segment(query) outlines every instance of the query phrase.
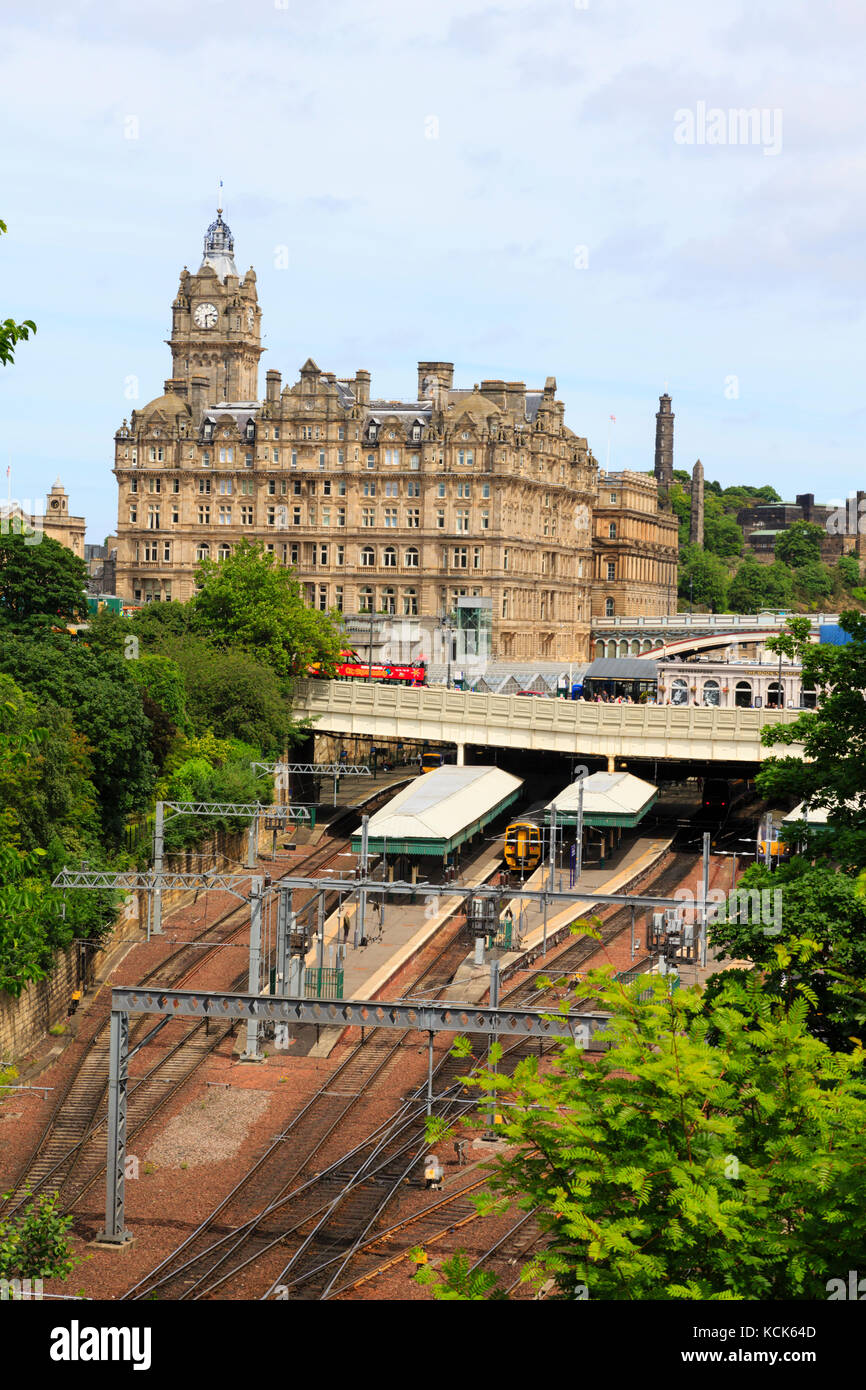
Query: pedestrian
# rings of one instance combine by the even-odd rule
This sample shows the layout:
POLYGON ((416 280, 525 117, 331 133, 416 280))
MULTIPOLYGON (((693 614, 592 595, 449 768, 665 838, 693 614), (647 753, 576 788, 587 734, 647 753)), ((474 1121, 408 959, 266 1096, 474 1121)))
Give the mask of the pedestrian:
POLYGON ((342 923, 343 939, 344 944, 347 943, 350 929, 348 917, 344 915, 342 923))

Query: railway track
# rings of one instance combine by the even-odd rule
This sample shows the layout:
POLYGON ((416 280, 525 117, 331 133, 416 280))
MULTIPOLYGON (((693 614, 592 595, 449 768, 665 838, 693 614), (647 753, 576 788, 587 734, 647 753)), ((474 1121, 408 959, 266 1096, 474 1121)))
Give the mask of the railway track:
MULTIPOLYGON (((69 1211, 104 1171, 105 1151, 97 1158, 99 1133, 106 1120, 98 1117, 107 1100, 110 1006, 110 989, 102 989, 90 1008, 98 1013, 98 1025, 76 1070, 70 1077, 35 1150, 0 1213, 4 1220, 18 1213, 35 1195, 60 1194, 62 1210, 69 1211)), ((231 1029, 226 1026, 206 1034, 201 1021, 190 1027, 148 1073, 131 1084, 128 1138, 143 1127, 218 1046, 231 1029), (192 1044, 192 1051, 185 1056, 186 1044, 192 1044)), ((244 905, 230 908, 201 930, 191 941, 184 942, 144 975, 139 984, 162 983, 171 988, 182 987, 237 934, 248 927, 248 908, 244 905)), ((323 868, 340 854, 347 840, 321 843, 297 867, 307 874, 323 868)), ((146 1034, 147 1020, 143 1020, 130 1031, 130 1045, 135 1047, 146 1034)), ((246 987, 246 971, 235 978, 232 989, 246 987)))

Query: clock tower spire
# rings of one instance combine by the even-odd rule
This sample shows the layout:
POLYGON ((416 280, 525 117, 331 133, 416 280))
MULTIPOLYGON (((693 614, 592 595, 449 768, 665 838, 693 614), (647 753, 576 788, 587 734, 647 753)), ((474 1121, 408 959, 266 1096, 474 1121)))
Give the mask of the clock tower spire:
POLYGON ((172 391, 188 399, 197 418, 207 405, 256 401, 258 397, 257 371, 262 349, 260 342, 260 310, 258 306, 255 271, 251 268, 240 277, 234 260, 234 238, 218 207, 216 217, 205 232, 202 263, 194 275, 184 267, 172 309, 173 316, 171 338, 167 340, 172 352, 172 391))

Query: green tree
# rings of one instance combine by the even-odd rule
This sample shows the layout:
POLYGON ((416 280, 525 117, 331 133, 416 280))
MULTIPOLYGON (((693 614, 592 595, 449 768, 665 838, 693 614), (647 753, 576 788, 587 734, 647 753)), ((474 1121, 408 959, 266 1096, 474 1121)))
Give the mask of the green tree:
POLYGON ((731 516, 721 513, 717 515, 706 514, 704 528, 704 548, 721 557, 727 558, 741 556, 743 548, 743 537, 741 529, 731 516))
MULTIPOLYGON (((13 362, 15 349, 19 342, 28 340, 31 333, 36 334, 36 325, 32 320, 26 319, 17 324, 14 319, 8 318, 0 323, 0 363, 7 365, 13 362)), ((0 220, 0 235, 7 233, 7 226, 4 220, 0 220)))
POLYGON ((718 557, 694 546, 687 546, 681 553, 681 561, 678 585, 679 598, 692 602, 700 608, 706 608, 713 612, 725 612, 727 597, 727 569, 718 557))
POLYGON ((808 562, 794 569, 794 584, 797 597, 802 601, 817 607, 818 602, 831 596, 833 592, 833 574, 827 565, 818 560, 808 562))
POLYGON ((62 1215, 58 1209, 59 1199, 57 1194, 42 1194, 31 1202, 21 1215, 9 1221, 0 1223, 0 1277, 29 1279, 38 1278, 67 1278, 81 1258, 73 1255, 69 1235, 74 1217, 62 1215))
POLYGON ((86 614, 85 585, 87 575, 84 561, 47 535, 36 533, 27 534, 11 532, 0 536, 0 628, 28 626, 35 620, 50 626, 51 622, 63 624, 83 618, 86 614))
POLYGON ((846 610, 839 621, 852 638, 849 644, 837 646, 806 641, 807 620, 788 620, 788 632, 773 640, 773 647, 802 662, 803 688, 815 687, 821 699, 817 710, 804 712, 790 725, 773 725, 762 732, 762 740, 769 745, 802 745, 801 753, 767 759, 756 779, 760 793, 773 801, 786 797, 809 802, 811 807, 826 809, 833 828, 800 825, 794 837, 808 846, 810 856, 826 855, 852 871, 866 866, 866 826, 862 809, 866 801, 866 617, 846 610))
POLYGON ((628 988, 595 971, 579 994, 610 1014, 608 1051, 590 1058, 575 1044, 563 1042, 542 1074, 536 1056, 519 1062, 513 1077, 489 1070, 465 1081, 481 1095, 493 1091, 502 1121, 496 1128, 509 1147, 493 1160, 484 1210, 499 1210, 505 1203, 531 1210, 547 1244, 524 1271, 525 1278, 553 1278, 560 1298, 600 1300, 735 1299, 777 1300, 825 1298, 827 1281, 866 1261, 866 1213, 862 1201, 862 1176, 866 1159, 866 1093, 862 1052, 836 1054, 808 1032, 804 998, 787 1005, 765 997, 758 980, 725 981, 712 999, 693 989, 669 993, 666 981, 658 976, 628 988), (640 1001, 649 986, 653 999, 640 1001))
POLYGON ((822 527, 814 523, 800 521, 778 534, 775 544, 776 559, 793 568, 797 568, 820 560, 821 545, 826 533, 822 527))
POLYGON ((762 565, 748 556, 737 571, 728 588, 728 604, 732 612, 753 613, 763 608, 785 607, 791 602, 793 591, 793 582, 789 571, 781 564, 762 565))
POLYGON ((850 590, 860 584, 860 563, 853 555, 843 555, 838 559, 836 568, 839 581, 842 587, 850 590))
POLYGON ((287 690, 272 668, 241 650, 216 648, 203 639, 188 635, 182 638, 167 639, 162 650, 170 655, 183 674, 189 717, 198 733, 210 728, 219 737, 237 738, 267 753, 282 752, 287 746, 306 733, 292 721, 287 690))
POLYGON ((313 661, 332 665, 338 658, 341 642, 334 618, 304 605, 299 584, 291 572, 276 564, 275 556, 258 543, 241 542, 230 557, 223 561, 204 561, 199 570, 201 588, 190 604, 193 630, 217 646, 239 648, 271 667, 279 677, 302 675, 313 661))

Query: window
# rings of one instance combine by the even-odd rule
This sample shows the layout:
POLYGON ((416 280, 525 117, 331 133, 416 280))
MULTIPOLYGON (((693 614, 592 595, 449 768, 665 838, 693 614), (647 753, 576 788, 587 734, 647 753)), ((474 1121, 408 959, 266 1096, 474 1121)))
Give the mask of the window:
POLYGON ((241 525, 252 526, 254 523, 254 508, 252 504, 241 505, 241 525))
POLYGON ((197 545, 195 554, 197 563, 209 559, 210 549, 208 542, 202 542, 197 545))
POLYGON ((300 505, 293 507, 292 518, 292 524, 295 526, 300 526, 302 513, 300 505))
POLYGON ((172 504, 171 515, 171 520, 172 524, 179 524, 179 508, 177 504, 172 504))
POLYGON ((468 533, 469 529, 469 521, 470 513, 468 509, 457 509, 456 514, 456 529, 458 533, 468 533))
POLYGON ((313 504, 308 507, 308 524, 311 526, 315 526, 316 522, 316 508, 313 504))
POLYGON ((144 558, 145 562, 156 562, 158 558, 158 543, 155 541, 146 541, 144 545, 144 558))
POLYGON ((200 495, 209 495, 211 491, 211 478, 199 478, 198 488, 200 495))
POLYGON ((276 449, 272 449, 272 461, 275 466, 279 463, 279 451, 276 449))
POLYGON ((280 432, 279 427, 275 426, 273 430, 273 436, 274 440, 279 440, 280 436, 280 432))
POLYGON ((362 586, 359 590, 359 613, 371 613, 373 602, 373 590, 371 586, 362 586))
POLYGON ((608 562, 606 567, 607 571, 606 577, 609 582, 616 579, 616 566, 615 562, 608 562))
POLYGON ((490 484, 486 482, 482 484, 482 499, 489 499, 491 494, 490 493, 490 484))
POLYGON ((396 529, 398 512, 396 507, 386 507, 384 510, 384 524, 386 528, 396 529))
POLYGON ((320 584, 318 594, 318 609, 323 612, 327 611, 327 586, 320 584))
POLYGON ((420 482, 417 480, 408 480, 406 486, 406 493, 408 497, 420 497, 420 482))
MULTIPOLYGON (((234 460, 234 452, 232 447, 225 448, 221 447, 219 450, 219 459, 220 463, 232 463, 234 460)), ((276 460, 276 450, 275 452, 275 462, 276 460)))
POLYGON ((396 614, 396 594, 394 589, 390 587, 385 587, 382 592, 382 611, 387 614, 396 614))
POLYGON ((720 689, 719 682, 715 680, 706 680, 703 686, 703 702, 705 706, 717 707, 720 703, 720 689))
POLYGON ((179 494, 180 490, 180 482, 178 478, 176 478, 171 480, 172 485, 171 488, 171 492, 174 494, 179 494))
POLYGON ((253 454, 249 452, 245 452, 244 457, 244 466, 247 468, 253 468, 254 462, 253 454))
POLYGON ((387 480, 384 484, 384 495, 387 497, 399 497, 399 485, 397 481, 387 480))
POLYGON ((224 542, 219 545, 218 552, 218 560, 223 561, 229 558, 231 553, 231 548, 229 544, 224 542))
POLYGON ((304 425, 301 429, 301 436, 302 440, 311 440, 313 436, 312 433, 312 425, 304 425))
POLYGON ((363 485, 362 492, 365 497, 374 497, 376 494, 376 480, 365 479, 363 485))
POLYGON ((452 553, 452 567, 459 569, 464 569, 468 568, 468 548, 464 546, 459 547, 454 547, 452 553))
POLYGON ((158 504, 153 504, 148 507, 148 529, 160 529, 160 509, 158 504))
POLYGON ((137 478, 133 478, 130 482, 129 486, 130 488, 130 492, 134 494, 138 492, 138 483, 137 478))
MULTIPOLYGON (((284 496, 287 494, 288 488, 288 481, 284 478, 280 480, 280 494, 284 496)), ((311 491, 315 491, 315 485, 311 483, 311 491)))
MULTIPOLYGON (((323 496, 331 496, 331 479, 327 479, 323 481, 323 496)), ((298 485, 298 491, 300 490, 298 485)))
POLYGON ((230 525, 232 522, 232 509, 230 505, 221 505, 219 508, 219 514, 218 521, 220 525, 230 525))
POLYGON ((343 426, 339 426, 337 436, 340 441, 345 440, 345 430, 343 426))
POLYGON ((331 511, 330 507, 325 506, 322 508, 321 519, 321 523, 323 527, 330 527, 331 523, 331 511))
POLYGON ((366 457, 366 466, 369 470, 375 468, 376 464, 376 455, 373 453, 368 453, 366 457))
POLYGON ((472 450, 465 451, 461 449, 458 452, 458 464, 461 465, 472 466, 474 461, 474 455, 472 450))
POLYGON ((335 589, 335 607, 339 613, 344 611, 344 595, 343 586, 339 585, 335 589))
POLYGON ((254 493, 254 484, 252 479, 241 479, 241 492, 243 495, 252 496, 254 493))
POLYGON ((503 551, 503 568, 506 572, 509 568, 510 558, 510 549, 506 546, 503 551))
POLYGON ((276 480, 272 479, 268 479, 267 488, 268 495, 272 496, 276 495, 276 480))
POLYGON ((406 524, 409 529, 420 529, 420 508, 408 508, 406 512, 406 524))
POLYGON ((292 449, 291 458, 291 468, 297 468, 297 451, 292 449))
POLYGON ((480 512, 480 523, 481 529, 485 530, 489 529, 489 510, 485 509, 480 512))
POLYGON ((338 480, 337 495, 341 496, 345 496, 347 488, 346 481, 343 479, 338 480))
POLYGON ((605 616, 609 617, 614 616, 615 610, 615 604, 614 599, 609 597, 605 601, 605 616))
POLYGON ((219 480, 219 495, 231 495, 233 489, 232 480, 229 478, 219 480))
POLYGON ((267 526, 272 527, 275 525, 276 519, 276 505, 269 505, 266 510, 266 522, 267 526))
POLYGON ((324 450, 320 450, 318 457, 318 465, 320 470, 324 470, 326 466, 326 454, 324 450))
POLYGON ((338 544, 335 548, 335 561, 336 565, 341 566, 344 564, 345 548, 343 544, 338 544))
POLYGON ((481 547, 476 546, 473 550, 473 569, 481 569, 482 551, 481 547))
POLYGON ((373 567, 375 564, 375 552, 372 546, 366 546, 361 549, 360 556, 360 562, 362 567, 373 567))
POLYGON ((457 494, 458 498, 464 498, 468 499, 470 496, 471 484, 469 481, 465 481, 460 480, 457 485, 457 494))
POLYGON ((302 484, 300 479, 293 480, 292 491, 294 496, 300 496, 302 492, 302 484))
POLYGON ((402 605, 403 615, 409 617, 418 615, 418 604, 417 591, 413 588, 408 588, 403 591, 403 596, 402 605))
POLYGON ((345 527, 346 523, 346 511, 345 507, 339 507, 337 510, 337 525, 340 527, 345 527))
POLYGON ((198 523, 201 525, 210 525, 210 506, 206 504, 199 504, 198 509, 198 523))
POLYGON ((404 553, 404 563, 407 568, 419 568, 419 552, 417 548, 413 546, 406 549, 404 553))
POLYGON ((361 509, 362 527, 368 528, 375 526, 375 508, 369 507, 365 507, 361 509))
POLYGON ((202 466, 209 467, 211 463, 211 455, 209 450, 204 450, 202 456, 202 466))
POLYGON ((613 490, 609 495, 609 499, 610 503, 616 503, 617 499, 617 493, 613 490))
MULTIPOLYGON (((319 551, 318 562, 320 566, 327 566, 329 562, 329 548, 327 544, 319 544, 319 551)), ((314 554, 315 552, 315 545, 314 547, 314 554)))
POLYGON ((300 546, 297 542, 290 545, 290 563, 295 567, 299 562, 300 546))
POLYGON ((616 538, 617 534, 617 526, 615 522, 611 522, 609 525, 609 530, 608 535, 610 539, 616 538))
POLYGON ((400 449, 385 449, 385 462, 386 466, 399 466, 400 462, 400 449))
POLYGON ((437 509, 436 516, 436 524, 438 529, 445 529, 445 513, 444 509, 437 509))
POLYGON ((437 486, 437 496, 440 498, 444 498, 446 495, 446 487, 445 483, 440 481, 437 486))
POLYGON ((161 493, 162 488, 161 487, 162 479, 158 477, 148 479, 148 489, 150 493, 161 493))
POLYGON ((386 546, 383 552, 382 561, 384 567, 396 567, 397 561, 396 549, 392 546, 386 546))
POLYGON ((416 453, 412 453, 410 456, 410 469, 416 471, 420 469, 420 456, 416 453))

